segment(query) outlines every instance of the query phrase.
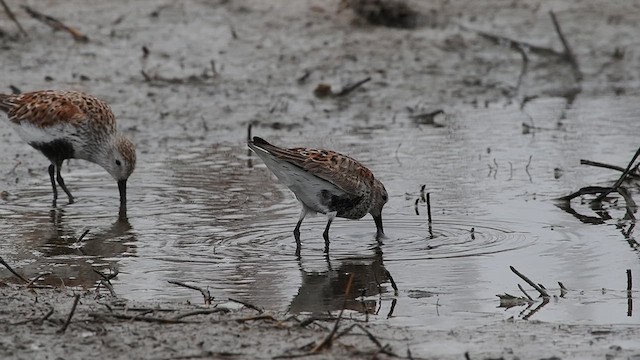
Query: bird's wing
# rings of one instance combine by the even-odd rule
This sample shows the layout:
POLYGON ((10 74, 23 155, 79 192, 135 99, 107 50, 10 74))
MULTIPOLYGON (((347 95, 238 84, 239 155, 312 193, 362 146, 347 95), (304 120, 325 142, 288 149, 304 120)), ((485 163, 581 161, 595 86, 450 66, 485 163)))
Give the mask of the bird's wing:
POLYGON ((103 102, 91 96, 79 92, 46 90, 14 95, 0 95, 0 109, 8 114, 10 121, 16 124, 26 121, 35 127, 42 128, 65 124, 74 125, 88 120, 99 126, 110 128, 115 126, 115 119, 109 107, 103 102))
POLYGON ((260 138, 254 136, 254 141, 249 145, 263 150, 275 158, 293 165, 303 170, 310 175, 321 179, 332 184, 341 190, 347 195, 354 196, 361 196, 366 187, 370 187, 374 179, 372 172, 357 161, 350 157, 332 151, 319 149, 299 148, 285 149, 272 145, 260 138))

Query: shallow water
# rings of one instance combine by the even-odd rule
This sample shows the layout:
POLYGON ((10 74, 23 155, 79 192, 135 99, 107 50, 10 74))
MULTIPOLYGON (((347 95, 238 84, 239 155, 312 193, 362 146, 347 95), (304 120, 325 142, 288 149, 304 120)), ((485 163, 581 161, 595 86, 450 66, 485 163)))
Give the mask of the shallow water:
MULTIPOLYGON (((332 226, 330 256, 323 255, 324 216, 306 219, 301 229, 302 254, 296 258, 292 232, 299 209, 294 197, 271 176, 258 158, 248 156, 239 131, 234 134, 239 141, 212 146, 204 142, 144 153, 130 184, 128 221, 117 220, 117 188, 100 168, 81 162, 71 162, 65 178, 79 202, 52 210, 45 167, 39 185, 18 187, 0 209, 0 230, 6 240, 0 246, 4 259, 29 276, 48 270, 54 273, 44 279, 45 283, 90 286, 100 278, 91 269, 120 272, 113 284, 119 296, 136 299, 203 301, 197 292, 166 283, 171 279, 209 288, 216 299, 237 298, 270 309, 320 313, 341 308, 348 275, 352 272, 355 283, 346 308, 370 314, 370 319, 417 327, 444 328, 510 317, 526 317, 550 322, 638 323, 638 310, 628 316, 625 269, 640 275, 639 253, 631 222, 618 220, 624 216, 623 201, 594 212, 577 199, 564 211, 554 199, 586 185, 608 184, 617 178, 617 172, 578 165, 581 158, 625 166, 637 147, 639 109, 631 98, 578 99, 558 125, 558 118, 565 108, 564 99, 539 99, 526 107, 538 127, 549 129, 524 134, 522 124, 530 120, 513 106, 465 110, 435 119, 442 127, 419 125, 407 118, 349 128, 315 140, 309 131, 302 140, 296 132, 278 131, 264 136, 279 145, 322 145, 351 155, 369 166, 385 185, 391 197, 383 213, 386 235, 379 245, 375 239, 375 227, 369 215, 360 221, 336 220, 332 226), (520 294, 516 284, 523 282, 508 269, 512 265, 559 296, 557 281, 562 281, 571 291, 563 298, 556 297, 532 315, 525 307, 499 308, 498 293, 520 294), (433 223, 428 226, 426 203, 418 202, 418 216, 414 206, 422 184, 431 195, 433 223), (395 296, 389 277, 394 279, 399 291, 395 296), (90 231, 82 241, 75 242, 86 229, 90 231)), ((7 271, 0 269, 3 278, 10 277, 7 271)))

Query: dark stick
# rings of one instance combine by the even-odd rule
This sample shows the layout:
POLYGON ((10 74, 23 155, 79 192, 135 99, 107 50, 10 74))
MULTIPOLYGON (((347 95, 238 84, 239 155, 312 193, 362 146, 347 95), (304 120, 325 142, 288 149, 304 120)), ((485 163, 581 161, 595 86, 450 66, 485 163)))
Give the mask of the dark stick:
POLYGON ((558 281, 558 285, 560 286, 561 293, 560 297, 564 297, 568 291, 568 290, 564 285, 562 282, 558 281))
POLYGON ((63 23, 57 19, 53 17, 40 13, 25 5, 22 5, 22 8, 31 16, 35 19, 42 22, 50 27, 55 30, 62 30, 66 31, 71 34, 75 41, 80 42, 88 42, 89 38, 78 30, 68 26, 63 23))
POLYGON ((426 202, 425 193, 426 184, 422 184, 420 190, 420 199, 423 201, 421 202, 426 202))
POLYGON ((135 315, 130 315, 110 313, 89 313, 89 316, 95 317, 99 318, 110 317, 122 320, 139 321, 154 323, 170 324, 185 323, 194 323, 189 321, 169 319, 149 317, 139 316, 139 314, 135 315))
POLYGON ((10 265, 6 263, 2 257, 0 255, 0 264, 1 264, 7 268, 10 272, 24 282, 28 284, 30 283, 30 281, 15 271, 10 265))
POLYGON ((632 280, 631 269, 627 269, 626 271, 627 277, 627 303, 628 307, 627 312, 627 316, 630 317, 632 316, 633 305, 632 292, 632 280))
MULTIPOLYGON (((598 167, 624 172, 625 170, 624 168, 614 165, 599 162, 583 159, 581 159, 580 162, 581 165, 587 165, 591 166, 598 167)), ((640 179, 640 175, 637 174, 633 172, 631 172, 627 175, 636 179, 640 179)))
POLYGON ((340 97, 345 96, 364 84, 370 81, 371 79, 372 78, 368 77, 355 83, 347 86, 343 88, 340 92, 339 92, 333 95, 336 97, 340 97))
POLYGON ((204 299, 205 305, 210 305, 213 299, 213 297, 211 296, 209 291, 199 287, 185 284, 181 282, 171 280, 167 281, 172 284, 180 286, 199 291, 203 295, 204 299))
POLYGON ((603 200, 609 193, 617 189, 622 183, 631 169, 636 160, 640 154, 640 147, 639 147, 632 159, 623 173, 613 186, 611 189, 606 192, 603 193, 594 200, 594 202, 598 202, 603 200))
POLYGON ((49 275, 52 273, 50 272, 44 272, 37 275, 30 281, 27 285, 28 288, 33 286, 35 282, 40 280, 43 276, 49 275))
POLYGON ((84 231, 81 235, 76 241, 76 243, 81 242, 84 238, 89 232, 90 230, 88 229, 84 231))
POLYGON ((634 164, 639 155, 640 157, 640 147, 639 147, 635 154, 629 163, 629 164, 620 177, 616 183, 612 186, 610 190, 601 194, 596 198, 595 198, 594 202, 602 201, 607 195, 618 188, 622 183, 633 166, 633 162, 634 164))
POLYGON ((428 223, 430 224, 432 223, 431 210, 430 197, 430 193, 427 193, 426 195, 427 209, 428 223))
POLYGON ((529 301, 533 302, 534 301, 532 297, 526 292, 520 284, 518 284, 519 289, 520 289, 529 300, 529 301))
POLYGON ((419 213, 418 204, 420 200, 419 198, 415 200, 415 204, 414 207, 416 215, 420 216, 419 215, 419 213))
POLYGON ((6 3, 5 0, 0 0, 0 3, 11 20, 15 23, 19 30, 23 35, 28 36, 27 32, 25 31, 11 10, 6 3))
POLYGON ((506 45, 515 50, 518 51, 518 48, 525 48, 529 49, 532 53, 536 53, 540 55, 547 56, 564 56, 564 54, 560 53, 553 49, 538 46, 506 37, 472 29, 467 27, 461 26, 462 29, 473 32, 486 39, 498 45, 506 45))
POLYGON ((225 312, 226 313, 231 311, 225 308, 215 308, 213 309, 209 309, 197 310, 178 315, 173 318, 175 320, 179 320, 186 317, 197 315, 203 315, 221 312, 225 312))
POLYGON ((548 293, 543 289, 517 270, 512 266, 510 266, 511 271, 513 272, 522 279, 539 292, 542 296, 547 298, 550 297, 548 293))
POLYGON ((243 305, 248 308, 258 311, 259 313, 263 313, 264 311, 264 309, 250 303, 244 301, 231 298, 228 298, 229 301, 235 302, 243 305))
POLYGON ((74 314, 78 303, 80 298, 80 294, 78 294, 74 296, 74 301, 70 312, 66 321, 63 326, 59 331, 58 329, 58 333, 65 333, 66 330, 69 325, 74 314))
POLYGON ((555 29, 562 43, 564 50, 564 56, 574 69, 577 79, 580 80, 582 79, 582 75, 580 71, 578 63, 572 50, 562 31, 559 23, 556 17, 554 12, 550 9, 549 13, 555 29))
POLYGON ((247 129, 247 141, 251 141, 252 135, 252 125, 253 124, 249 123, 247 129))
POLYGON ((558 200, 567 200, 565 201, 571 200, 574 198, 582 195, 595 194, 603 193, 608 191, 612 188, 607 187, 595 186, 588 186, 582 188, 575 192, 565 196, 558 198, 558 200))

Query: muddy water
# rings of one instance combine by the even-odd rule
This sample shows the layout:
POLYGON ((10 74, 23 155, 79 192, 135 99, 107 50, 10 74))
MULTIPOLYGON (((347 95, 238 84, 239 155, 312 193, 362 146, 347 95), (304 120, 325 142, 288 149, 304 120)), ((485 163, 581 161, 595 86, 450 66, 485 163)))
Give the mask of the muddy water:
MULTIPOLYGON (((130 182, 128 220, 117 219, 117 188, 100 168, 81 162, 71 162, 66 178, 79 202, 50 209, 50 191, 43 166, 41 183, 22 187, 18 185, 0 209, 3 257, 30 276, 46 271, 51 272, 42 282, 58 285, 91 287, 99 278, 90 268, 120 272, 113 284, 119 295, 126 298, 202 302, 199 293, 166 283, 173 279, 208 288, 217 299, 238 298, 269 309, 319 313, 341 309, 348 272, 354 275, 354 290, 347 302, 347 309, 370 314, 369 319, 402 325, 447 328, 467 323, 481 324, 490 319, 522 317, 554 322, 637 323, 640 315, 632 310, 629 317, 625 270, 640 274, 639 254, 631 223, 619 220, 625 215, 622 200, 595 212, 577 199, 567 208, 552 199, 587 185, 607 184, 619 175, 615 172, 578 165, 581 157, 624 166, 635 150, 640 127, 635 99, 623 98, 578 99, 569 110, 563 98, 539 99, 525 108, 540 130, 523 134, 522 124, 531 120, 514 106, 502 105, 479 109, 468 108, 435 119, 441 126, 419 125, 405 115, 363 126, 355 123, 320 138, 312 138, 313 132, 261 130, 266 137, 279 144, 325 146, 345 152, 368 164, 386 186, 391 198, 383 213, 386 235, 381 244, 375 241, 375 227, 370 216, 358 221, 336 220, 331 228, 331 255, 324 256, 322 234, 326 219, 320 216, 306 220, 302 227, 302 254, 296 258, 292 232, 299 209, 294 197, 275 180, 256 157, 248 157, 240 130, 230 132, 225 140, 204 141, 141 153, 140 165, 130 182), (537 306, 500 309, 496 293, 520 294, 516 284, 523 283, 508 268, 512 265, 559 296, 558 280, 571 289, 564 298, 555 298, 532 314, 537 306), (428 227, 425 202, 416 203, 423 183, 431 194, 433 223, 428 227), (398 285, 398 295, 394 295, 390 278, 398 285), (80 241, 76 241, 86 229, 90 232, 80 241)), ((0 269, 3 278, 10 277, 7 271, 0 269)))

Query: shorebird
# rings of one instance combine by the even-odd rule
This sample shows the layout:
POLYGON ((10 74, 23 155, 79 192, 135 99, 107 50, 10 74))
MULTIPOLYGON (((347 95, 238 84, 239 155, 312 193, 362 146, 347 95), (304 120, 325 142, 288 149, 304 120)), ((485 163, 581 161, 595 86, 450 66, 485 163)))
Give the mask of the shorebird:
POLYGON ((58 196, 56 181, 67 195, 70 203, 74 203, 74 198, 65 184, 60 172, 64 160, 73 158, 86 160, 100 165, 117 181, 120 195, 120 214, 126 213, 126 186, 127 180, 135 168, 136 158, 135 145, 116 130, 115 117, 106 103, 90 95, 74 91, 45 90, 13 95, 0 94, 0 109, 8 115, 9 121, 22 139, 47 157, 51 163, 48 169, 53 191, 53 204, 55 208, 58 196))
POLYGON ((298 222, 294 230, 298 255, 300 247, 300 227, 304 218, 310 213, 322 213, 327 215, 328 221, 323 236, 325 243, 325 253, 329 248, 329 229, 333 220, 337 217, 352 219, 360 219, 368 213, 372 215, 376 225, 378 238, 383 235, 383 228, 381 212, 383 207, 388 200, 388 195, 384 186, 373 174, 370 170, 351 157, 329 150, 305 148, 292 148, 288 149, 277 147, 258 137, 248 141, 248 146, 259 156, 278 179, 292 191, 302 206, 298 222))

